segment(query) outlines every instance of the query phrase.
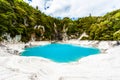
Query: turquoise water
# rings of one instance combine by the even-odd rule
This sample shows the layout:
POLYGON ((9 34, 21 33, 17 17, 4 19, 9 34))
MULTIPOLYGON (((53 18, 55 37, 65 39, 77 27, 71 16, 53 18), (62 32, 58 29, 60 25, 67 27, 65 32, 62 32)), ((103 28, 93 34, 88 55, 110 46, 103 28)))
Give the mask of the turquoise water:
POLYGON ((100 52, 99 49, 95 48, 89 48, 77 46, 72 45, 68 44, 62 44, 54 43, 56 44, 51 44, 43 46, 39 46, 30 48, 26 48, 25 51, 20 55, 25 56, 32 56, 43 57, 51 60, 57 62, 71 62, 79 60, 80 58, 95 54, 98 54, 100 52))

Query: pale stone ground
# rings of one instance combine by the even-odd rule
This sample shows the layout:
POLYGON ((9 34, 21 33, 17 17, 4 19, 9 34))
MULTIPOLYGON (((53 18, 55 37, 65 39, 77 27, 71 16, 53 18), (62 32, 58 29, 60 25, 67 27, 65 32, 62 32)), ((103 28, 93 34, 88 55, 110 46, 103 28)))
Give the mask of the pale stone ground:
POLYGON ((26 44, 21 43, 13 44, 8 44, 5 46, 1 46, 0 49, 0 80, 120 80, 120 46, 116 46, 116 41, 100 41, 102 42, 96 41, 82 41, 70 40, 63 43, 68 43, 78 45, 90 47, 96 47, 102 50, 102 51, 100 52, 105 54, 101 54, 93 55, 83 58, 76 62, 66 63, 56 63, 51 61, 47 59, 35 57, 25 57, 19 56, 17 51, 23 51, 24 46, 27 45, 29 46, 29 44, 32 45, 42 45, 49 44, 49 42, 33 42, 26 44))

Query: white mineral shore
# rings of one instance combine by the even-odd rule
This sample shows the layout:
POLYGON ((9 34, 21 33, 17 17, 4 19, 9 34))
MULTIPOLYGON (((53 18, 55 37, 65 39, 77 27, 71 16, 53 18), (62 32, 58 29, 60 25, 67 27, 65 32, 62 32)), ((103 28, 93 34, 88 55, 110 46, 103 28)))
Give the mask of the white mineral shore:
MULTIPOLYGON (((53 62, 50 60, 39 57, 27 57, 19 56, 18 54, 14 54, 14 51, 17 50, 21 52, 26 44, 21 43, 13 44, 9 44, 0 46, 0 80, 120 80, 120 46, 116 45, 116 41, 80 41, 70 40, 72 41, 67 41, 63 43, 68 43, 72 44, 92 47, 96 47, 102 50, 106 50, 104 52, 100 52, 105 54, 101 54, 93 55, 83 58, 76 62, 66 63, 57 63, 53 62)), ((41 45, 48 44, 51 42, 31 42, 30 45, 41 45)))

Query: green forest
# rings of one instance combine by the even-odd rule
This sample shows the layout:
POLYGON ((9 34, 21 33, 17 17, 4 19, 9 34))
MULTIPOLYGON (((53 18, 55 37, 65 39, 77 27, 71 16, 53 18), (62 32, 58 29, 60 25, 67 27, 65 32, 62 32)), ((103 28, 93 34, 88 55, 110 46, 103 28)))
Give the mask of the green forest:
POLYGON ((22 0, 0 0, 0 41, 1 41, 6 38, 1 36, 7 33, 9 33, 11 37, 15 37, 17 35, 21 35, 22 37, 21 41, 26 42, 31 40, 31 37, 35 37, 36 39, 36 41, 45 40, 62 40, 63 38, 62 34, 66 32, 68 36, 68 39, 77 39, 79 38, 81 34, 85 32, 88 36, 89 37, 83 37, 82 40, 120 40, 120 10, 117 10, 110 12, 103 16, 91 16, 91 15, 84 17, 76 19, 78 20, 73 20, 67 17, 66 17, 62 19, 55 18, 46 15, 39 10, 38 11, 38 7, 34 8, 27 3, 26 3, 22 0))

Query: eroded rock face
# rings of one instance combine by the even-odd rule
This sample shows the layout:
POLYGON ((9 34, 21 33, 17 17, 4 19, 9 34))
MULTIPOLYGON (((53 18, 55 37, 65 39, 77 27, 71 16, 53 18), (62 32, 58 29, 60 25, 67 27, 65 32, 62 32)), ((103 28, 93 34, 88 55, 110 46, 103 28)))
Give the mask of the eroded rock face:
POLYGON ((23 51, 25 44, 23 43, 14 43, 16 44, 10 43, 6 44, 2 43, 1 45, 0 43, 0 56, 6 56, 19 55, 21 51, 22 52, 23 51))

